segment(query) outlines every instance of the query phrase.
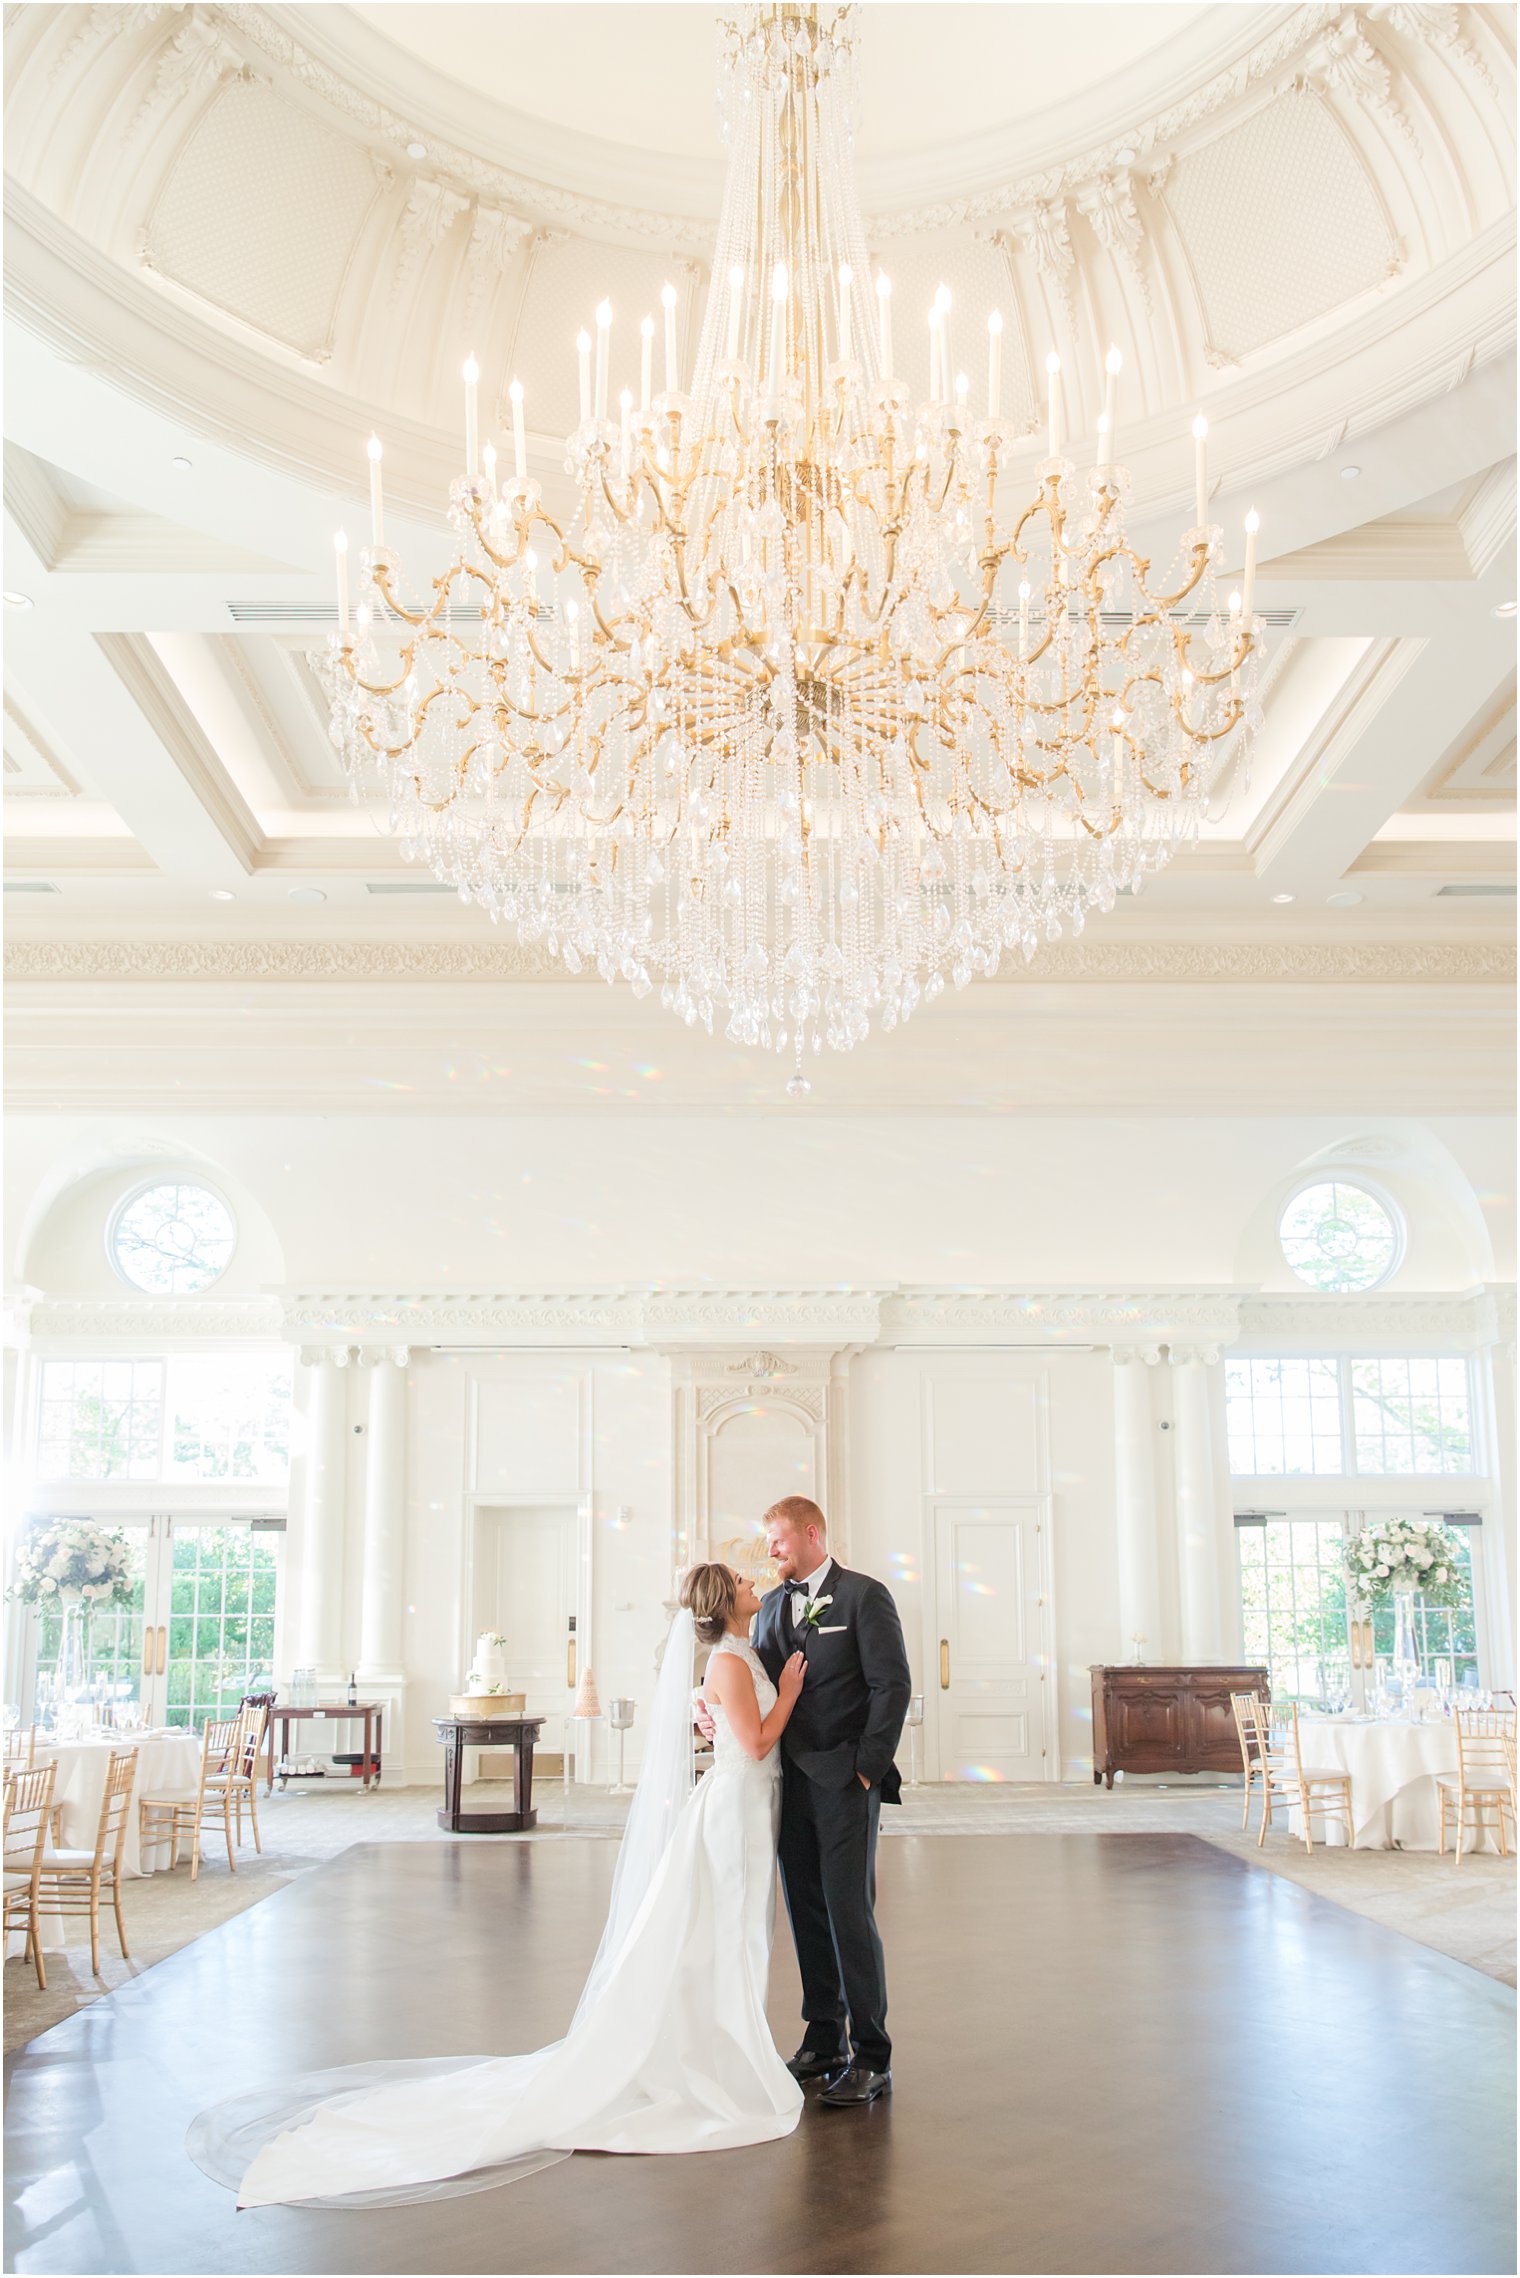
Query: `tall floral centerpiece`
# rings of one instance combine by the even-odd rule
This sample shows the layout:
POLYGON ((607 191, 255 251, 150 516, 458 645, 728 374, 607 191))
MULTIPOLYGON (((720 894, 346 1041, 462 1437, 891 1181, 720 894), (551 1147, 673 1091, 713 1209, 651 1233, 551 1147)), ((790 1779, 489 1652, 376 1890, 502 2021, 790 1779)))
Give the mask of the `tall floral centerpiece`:
POLYGON ((42 1612, 57 1611, 61 1617, 58 1675, 59 1698, 66 1700, 81 1689, 86 1677, 89 1613, 130 1603, 134 1586, 127 1538, 84 1519, 45 1519, 28 1530, 18 1550, 15 1576, 7 1595, 42 1612))
POLYGON ((1417 1594, 1428 1607, 1455 1604, 1461 1591, 1460 1545, 1453 1531, 1438 1520, 1373 1519, 1347 1541, 1345 1555, 1346 1575, 1355 1617, 1365 1619, 1382 1603, 1391 1599, 1394 1614, 1393 1667, 1408 1702, 1421 1672, 1415 1602, 1417 1594))

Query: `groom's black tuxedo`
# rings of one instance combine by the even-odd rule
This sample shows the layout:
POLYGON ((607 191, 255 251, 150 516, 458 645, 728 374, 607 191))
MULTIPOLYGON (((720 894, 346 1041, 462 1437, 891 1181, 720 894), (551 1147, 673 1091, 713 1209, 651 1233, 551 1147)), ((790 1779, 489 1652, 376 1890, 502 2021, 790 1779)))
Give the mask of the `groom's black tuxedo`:
POLYGON ((881 1802, 899 1802, 901 1781, 893 1760, 912 1685, 897 1609, 884 1584, 832 1562, 818 1589, 831 1600, 816 1624, 799 1628, 794 1620, 791 1588, 783 1585, 765 1597, 757 1620, 754 1645, 773 1683, 792 1652, 804 1651, 808 1675, 782 1739, 783 1789, 779 1860, 803 1983, 807 2046, 827 2055, 844 2050, 847 2023, 855 2063, 883 2072, 890 2066, 883 1953, 874 1920, 875 1852, 881 1802))

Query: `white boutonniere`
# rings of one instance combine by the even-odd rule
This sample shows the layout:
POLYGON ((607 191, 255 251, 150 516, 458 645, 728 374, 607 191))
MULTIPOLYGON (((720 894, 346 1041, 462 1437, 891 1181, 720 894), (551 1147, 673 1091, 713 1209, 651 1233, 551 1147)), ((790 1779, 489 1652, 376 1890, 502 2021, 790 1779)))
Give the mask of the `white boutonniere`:
POLYGON ((821 1595, 809 1600, 803 1616, 803 1626, 808 1629, 815 1630, 820 1626, 820 1620, 823 1610, 833 1603, 830 1595, 821 1595))

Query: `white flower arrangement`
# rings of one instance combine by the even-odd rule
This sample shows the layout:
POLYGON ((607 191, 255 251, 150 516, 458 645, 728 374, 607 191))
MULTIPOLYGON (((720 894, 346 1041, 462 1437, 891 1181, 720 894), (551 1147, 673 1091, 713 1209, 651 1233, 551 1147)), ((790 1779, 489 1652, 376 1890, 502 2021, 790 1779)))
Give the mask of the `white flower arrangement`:
POLYGON ((129 1544, 123 1534, 107 1531, 84 1519, 41 1520, 24 1536, 18 1549, 15 1575, 7 1594, 16 1601, 43 1608, 74 1604, 92 1610, 130 1603, 133 1592, 129 1544))
POLYGON ((475 1671, 471 1670, 467 1675, 465 1685, 467 1694, 478 1697, 503 1695, 518 1689, 505 1680, 495 1679, 488 1682, 481 1680, 475 1671))
POLYGON ((502 1633, 491 1631, 481 1632, 476 1642, 494 1648, 505 1648, 508 1643, 507 1637, 502 1633))
POLYGON ((1397 1592, 1418 1591, 1428 1606, 1453 1603, 1461 1593, 1461 1547, 1453 1531, 1437 1520, 1372 1519, 1346 1541, 1344 1563, 1349 1591, 1361 1611, 1397 1592))

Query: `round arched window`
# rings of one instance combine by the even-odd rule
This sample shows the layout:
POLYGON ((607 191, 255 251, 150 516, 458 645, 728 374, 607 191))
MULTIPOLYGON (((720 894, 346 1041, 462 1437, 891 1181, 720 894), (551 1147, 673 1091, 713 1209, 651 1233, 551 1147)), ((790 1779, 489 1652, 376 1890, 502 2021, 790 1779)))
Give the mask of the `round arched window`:
POLYGON ((1288 1202, 1279 1221, 1279 1238, 1285 1260, 1299 1279, 1316 1289, 1328 1292, 1366 1291, 1384 1282, 1397 1266, 1402 1248, 1402 1229, 1391 1205, 1360 1185, 1337 1180, 1318 1182, 1300 1189, 1288 1202))
POLYGON ((108 1245, 114 1267, 129 1284, 151 1296, 199 1293, 217 1280, 229 1265, 236 1243, 236 1225, 229 1207, 219 1194, 201 1184, 163 1181, 137 1189, 119 1208, 109 1230, 108 1245))

